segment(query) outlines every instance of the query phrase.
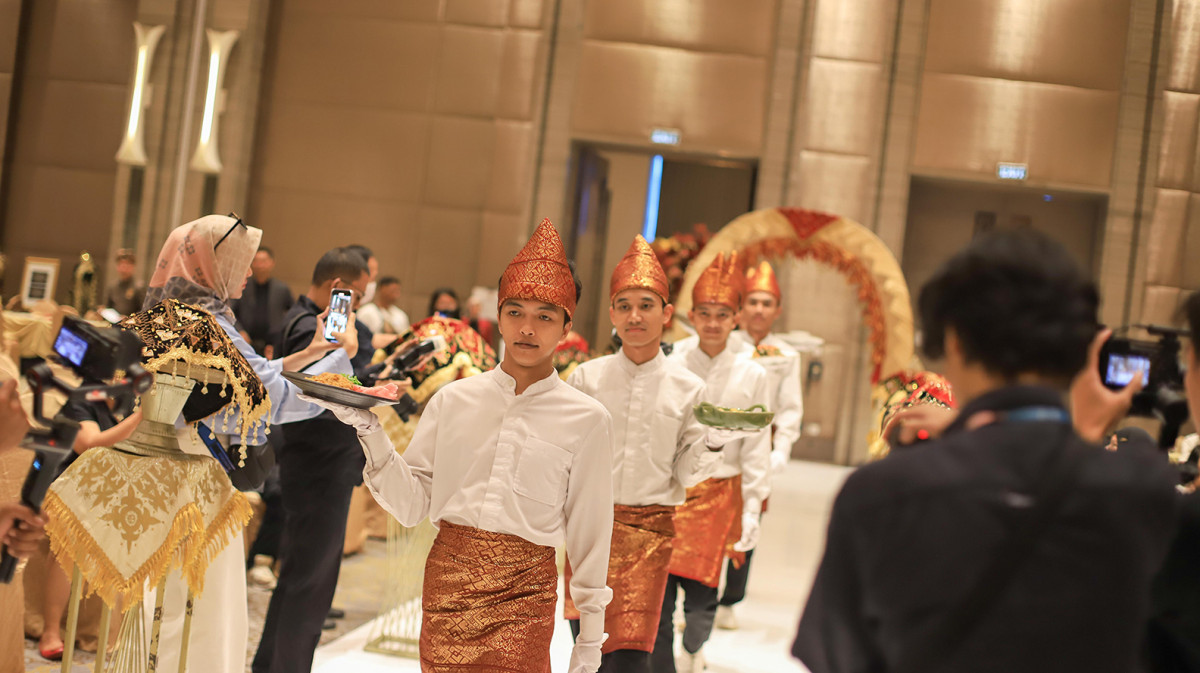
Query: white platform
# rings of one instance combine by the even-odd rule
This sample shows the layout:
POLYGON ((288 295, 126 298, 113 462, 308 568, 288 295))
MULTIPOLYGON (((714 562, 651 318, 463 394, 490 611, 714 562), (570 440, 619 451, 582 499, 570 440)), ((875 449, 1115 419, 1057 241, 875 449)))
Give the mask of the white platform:
MULTIPOLYGON (((736 609, 741 628, 736 631, 715 630, 705 650, 711 673, 799 673, 807 670, 790 656, 790 648, 799 616, 821 553, 830 505, 849 469, 814 463, 792 462, 782 474, 775 477, 769 511, 763 521, 762 538, 754 558, 747 597, 736 609)), ((315 651, 314 673, 389 673, 421 670, 417 661, 362 651, 372 627, 369 623, 315 651)), ((559 619, 551 648, 554 673, 566 673, 570 656, 571 638, 566 622, 559 619)))

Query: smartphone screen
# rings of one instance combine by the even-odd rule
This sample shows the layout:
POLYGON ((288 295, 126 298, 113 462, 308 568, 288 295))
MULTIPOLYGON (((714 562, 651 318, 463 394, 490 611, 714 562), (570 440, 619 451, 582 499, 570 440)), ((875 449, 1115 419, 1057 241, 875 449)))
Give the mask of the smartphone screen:
POLYGON ((1133 354, 1114 354, 1109 355, 1105 372, 1105 384, 1109 386, 1118 386, 1123 387, 1131 382, 1135 374, 1140 370, 1143 374, 1143 384, 1149 384, 1150 361, 1149 357, 1133 354))
POLYGON ((325 320, 324 338, 332 343, 338 341, 333 334, 344 332, 348 325, 348 317, 351 311, 352 301, 352 291, 348 289, 334 289, 331 293, 329 312, 325 320))

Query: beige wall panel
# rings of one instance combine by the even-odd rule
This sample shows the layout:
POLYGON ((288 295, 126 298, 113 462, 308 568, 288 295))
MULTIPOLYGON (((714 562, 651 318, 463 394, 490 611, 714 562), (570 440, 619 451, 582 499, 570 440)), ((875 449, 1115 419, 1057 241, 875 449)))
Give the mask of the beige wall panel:
POLYGON ((51 78, 127 84, 133 60, 135 40, 131 13, 132 3, 94 0, 49 0, 54 28, 45 74, 51 78))
POLYGON ((586 0, 584 35, 589 39, 680 47, 692 50, 739 53, 765 57, 772 47, 776 0, 636 0, 586 0))
POLYGON ((808 85, 808 107, 813 112, 806 116, 805 142, 807 149, 838 153, 868 155, 872 153, 877 142, 878 111, 884 91, 882 85, 882 65, 875 63, 865 63, 814 58, 810 67, 808 85))
MULTIPOLYGON (((10 105, 12 74, 0 72, 0 129, 7 129, 10 105)), ((5 148, 7 141, 7 132, 0 132, 0 157, 4 156, 5 148)))
POLYGON ((976 173, 992 177, 999 161, 1028 163, 1030 178, 1039 181, 1109 187, 1119 94, 1045 84, 928 73, 923 82, 913 163, 914 168, 976 173))
POLYGON ((438 61, 437 91, 435 108, 436 112, 477 116, 492 116, 496 110, 505 40, 503 31, 470 27, 444 26, 438 61))
POLYGON ((486 204, 491 180, 496 128, 492 121, 457 118, 437 118, 433 121, 428 164, 428 174, 423 201, 428 204, 458 208, 483 208, 486 204))
POLYGON ((926 71, 1026 80, 1116 91, 1120 89, 1124 65, 1126 35, 1130 12, 1129 0, 1021 0, 931 0, 925 66, 926 71))
POLYGON ((1167 88, 1179 91, 1200 92, 1200 4, 1192 0, 1174 0, 1170 30, 1170 65, 1167 88))
POLYGON ((1192 174, 1197 154, 1197 126, 1200 115, 1200 95, 1170 91, 1163 91, 1163 140, 1160 146, 1157 183, 1159 187, 1178 189, 1187 189, 1192 183, 1192 174))
POLYGON ((504 44, 502 60, 500 68, 500 83, 495 112, 500 117, 514 119, 532 119, 534 115, 534 97, 539 85, 537 63, 538 51, 542 38, 541 33, 525 31, 505 31, 504 36, 504 44))
POLYGON ((478 255, 482 214, 477 211, 424 207, 418 215, 418 226, 415 239, 419 251, 414 268, 415 276, 411 286, 416 295, 427 295, 438 286, 450 285, 458 289, 460 298, 464 297, 465 285, 473 277, 478 255))
POLYGON ((825 211, 859 221, 863 220, 864 213, 868 205, 864 197, 870 185, 872 162, 866 157, 805 151, 801 153, 796 177, 798 184, 792 191, 795 203, 805 208, 825 211))
POLYGON ((430 125, 427 116, 365 109, 302 106, 275 106, 270 123, 265 128, 266 137, 262 142, 261 184, 265 186, 409 202, 416 202, 420 197, 424 176, 424 162, 430 125))
POLYGON ((268 98, 275 102, 301 102, 393 108, 408 111, 424 111, 430 102, 435 73, 434 64, 439 42, 439 32, 436 25, 351 18, 346 14, 331 16, 294 12, 289 4, 281 22, 279 51, 286 56, 278 59, 274 79, 268 98))
POLYGON ((329 16, 345 17, 349 16, 372 19, 420 22, 436 22, 440 14, 442 0, 336 0, 283 0, 288 13, 299 12, 329 16))
POLYGON ((541 28, 543 21, 543 0, 511 0, 509 15, 509 24, 514 27, 531 28, 541 28))
POLYGON ((1192 289, 1200 289, 1200 264, 1195 264, 1194 260, 1200 259, 1200 195, 1194 192, 1189 194, 1188 223, 1184 233, 1182 258, 1181 281, 1182 287, 1192 289))
POLYGON ((768 77, 766 61, 747 57, 700 53, 667 48, 584 42, 573 107, 572 126, 576 133, 623 137, 642 143, 654 126, 679 128, 686 144, 757 155, 761 145, 766 86, 768 77))
POLYGON ((1145 324, 1173 325, 1177 324, 1181 305, 1186 296, 1180 288, 1164 286, 1147 285, 1141 318, 1138 322, 1145 324))
POLYGON ((479 258, 475 279, 475 284, 496 288, 500 276, 513 256, 520 250, 527 237, 529 224, 519 215, 507 215, 484 211, 479 236, 479 258))
POLYGON ((489 210, 512 214, 520 214, 528 202, 530 186, 530 166, 536 147, 536 137, 531 122, 496 121, 495 126, 495 140, 490 182, 487 191, 486 202, 489 210))
POLYGON ((12 73, 14 68, 15 51, 17 40, 17 32, 20 21, 21 0, 0 0, 0 73, 12 73))
POLYGON ((510 0, 446 0, 444 20, 449 23, 494 27, 505 27, 508 17, 510 0))
POLYGON ((84 249, 100 254, 107 251, 115 178, 113 173, 47 166, 14 165, 8 214, 10 226, 5 231, 6 252, 15 260, 27 255, 53 254, 66 258, 76 256, 84 249), (70 236, 62 235, 69 230, 70 236))
POLYGON ((418 210, 416 206, 306 192, 265 188, 258 193, 256 201, 259 214, 254 225, 263 229, 263 243, 275 250, 277 261, 276 275, 285 281, 296 292, 304 292, 308 286, 313 268, 323 253, 335 247, 356 243, 368 244, 380 261, 381 274, 398 275, 405 284, 412 280, 411 268, 417 254, 413 244, 418 210))
POLYGON ((126 87, 102 83, 37 79, 27 81, 22 97, 21 128, 21 141, 15 144, 14 161, 47 165, 90 169, 111 172, 115 167, 113 158, 120 144, 122 128, 126 119, 126 87))
POLYGON ((1179 285, 1182 281, 1182 253, 1188 220, 1189 193, 1185 191, 1159 188, 1157 192, 1156 203, 1150 224, 1151 229, 1148 238, 1148 246, 1145 252, 1146 257, 1147 283, 1163 285, 1179 285))
POLYGON ((895 0, 817 0, 812 45, 814 56, 859 61, 882 62, 889 39, 894 28, 889 19, 893 16, 892 6, 895 0))

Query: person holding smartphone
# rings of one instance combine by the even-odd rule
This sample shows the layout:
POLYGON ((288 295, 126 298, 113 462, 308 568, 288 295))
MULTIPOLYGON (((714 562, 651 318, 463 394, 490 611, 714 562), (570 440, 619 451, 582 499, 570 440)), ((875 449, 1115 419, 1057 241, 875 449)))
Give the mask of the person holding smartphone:
MULTIPOLYGON (((324 413, 313 419, 280 426, 281 444, 277 450, 284 524, 279 554, 282 563, 278 582, 271 599, 262 637, 251 668, 256 673, 306 673, 312 668, 312 658, 333 599, 339 572, 352 488, 359 483, 365 462, 355 431, 338 421, 331 413, 324 413)), ((358 334, 352 309, 355 298, 365 292, 369 277, 367 261, 350 248, 336 248, 325 253, 315 266, 309 290, 299 297, 287 316, 277 352, 286 357, 301 351, 316 339, 338 344, 349 359, 359 352, 358 334)), ((355 373, 346 359, 341 374, 355 373)))

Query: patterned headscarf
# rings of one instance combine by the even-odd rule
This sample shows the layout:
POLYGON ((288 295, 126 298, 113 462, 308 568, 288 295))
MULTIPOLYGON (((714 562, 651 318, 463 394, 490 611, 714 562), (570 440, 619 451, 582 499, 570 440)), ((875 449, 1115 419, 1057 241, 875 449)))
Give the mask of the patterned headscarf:
POLYGON ((147 309, 171 298, 196 306, 214 315, 221 315, 231 322, 235 321, 227 300, 240 297, 250 265, 261 241, 262 230, 242 224, 239 219, 218 215, 209 215, 174 229, 164 244, 158 259, 143 306, 147 309))

